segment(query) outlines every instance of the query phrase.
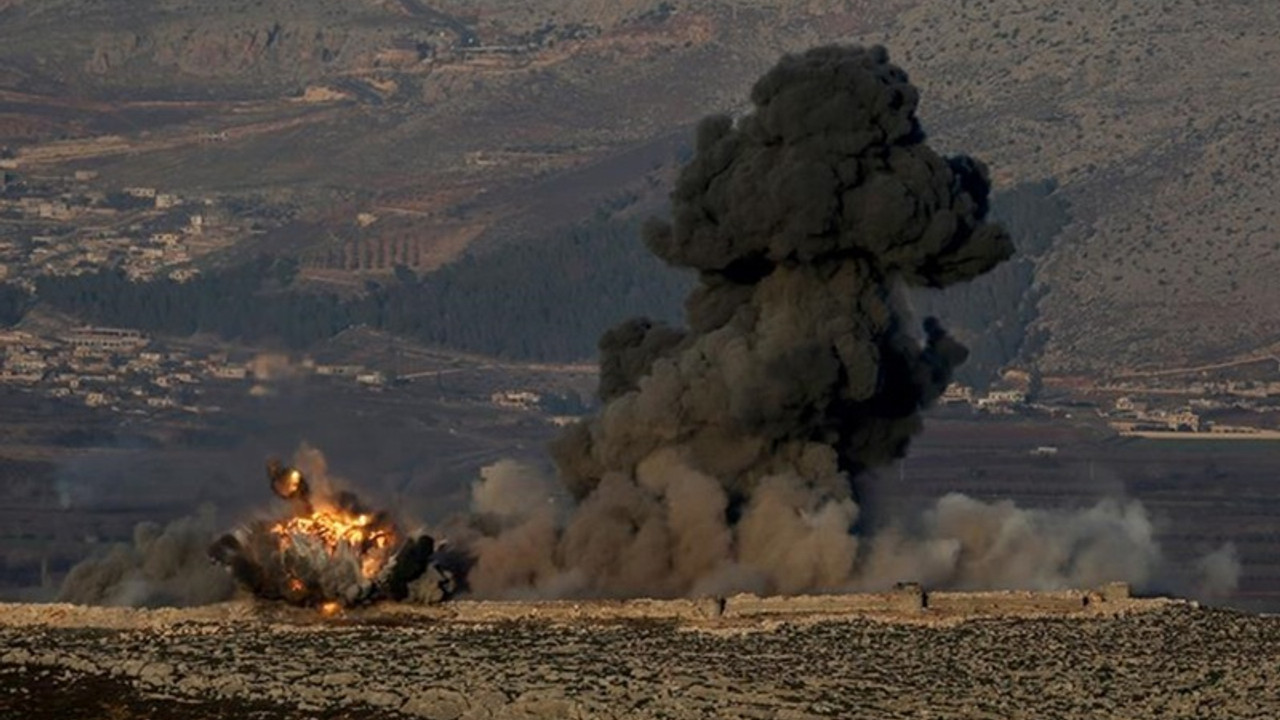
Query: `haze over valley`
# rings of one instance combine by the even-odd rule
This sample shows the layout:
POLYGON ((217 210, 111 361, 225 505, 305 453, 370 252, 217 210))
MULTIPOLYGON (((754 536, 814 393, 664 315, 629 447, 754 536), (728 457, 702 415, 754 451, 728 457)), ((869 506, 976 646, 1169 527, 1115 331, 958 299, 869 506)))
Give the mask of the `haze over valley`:
POLYGON ((1086 509, 1104 499, 1139 500, 1174 567, 1236 552, 1240 570, 1231 604, 1272 608, 1280 596, 1273 461, 1280 379, 1271 271, 1276 259, 1274 93, 1279 11, 1259 1, 1212 9, 1193 2, 1122 2, 1086 10, 1007 0, 942 5, 917 2, 398 2, 132 3, 127 10, 88 1, 0 3, 0 314, 7 437, 0 463, 6 506, 6 592, 48 598, 69 567, 96 547, 131 540, 135 522, 181 518, 208 502, 227 526, 263 502, 260 462, 308 443, 323 450, 342 478, 426 523, 466 510, 480 469, 509 458, 552 472, 544 447, 566 423, 597 408, 596 346, 605 330, 637 314, 679 324, 696 274, 666 266, 640 240, 648 217, 671 215, 670 190, 697 152, 695 125, 709 113, 748 114, 751 84, 784 54, 833 41, 884 45, 920 91, 923 129, 940 155, 972 154, 991 169, 990 217, 1009 230, 1014 256, 972 282, 903 292, 899 304, 918 318, 933 315, 970 351, 906 462, 876 468, 865 498, 901 514, 953 491, 1032 507, 1086 509))

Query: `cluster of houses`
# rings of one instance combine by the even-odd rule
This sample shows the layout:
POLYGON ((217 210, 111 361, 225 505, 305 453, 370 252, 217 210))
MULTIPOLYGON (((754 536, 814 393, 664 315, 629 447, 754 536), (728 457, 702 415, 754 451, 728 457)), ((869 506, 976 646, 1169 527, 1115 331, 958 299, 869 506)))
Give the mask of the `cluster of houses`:
POLYGON ((0 169, 0 226, 7 228, 0 236, 0 280, 28 284, 37 275, 76 275, 119 266, 135 281, 164 277, 184 282, 199 273, 193 262, 203 255, 229 246, 239 229, 212 208, 213 200, 184 197, 152 187, 136 186, 109 193, 96 186, 97 172, 81 170, 70 176, 30 178, 18 174, 15 160, 8 160, 11 170, 0 169))
POLYGON ((1125 396, 1117 398, 1109 415, 1111 419, 1109 423, 1114 429, 1123 432, 1145 431, 1200 432, 1202 428, 1201 417, 1187 408, 1169 409, 1149 406, 1147 402, 1125 396))
POLYGON ((978 411, 999 414, 1011 414, 1027 402, 1027 396, 1024 390, 1009 388, 994 388, 981 395, 971 387, 957 383, 952 383, 946 389, 939 401, 944 405, 966 405, 978 411))
POLYGON ((544 398, 539 393, 526 390, 503 390, 491 394, 490 401, 495 406, 508 409, 527 410, 537 409, 544 398))
MULTIPOLYGON (((281 376, 275 367, 256 358, 241 362, 233 361, 226 353, 216 352, 203 355, 179 350, 167 350, 154 346, 150 338, 135 330, 84 326, 49 338, 18 330, 0 332, 0 386, 14 386, 88 406, 123 411, 172 408, 196 413, 213 412, 219 408, 201 401, 204 384, 222 382, 244 382, 255 395, 281 376)), ((362 386, 381 387, 386 381, 384 374, 356 365, 327 365, 306 358, 292 368, 292 372, 351 379, 362 386)))
POLYGON ((1127 396, 1117 398, 1111 412, 1107 413, 1109 426, 1124 435, 1158 436, 1168 434, 1194 434, 1212 437, 1243 439, 1279 439, 1280 434, 1271 429, 1249 425, 1233 425, 1204 419, 1195 409, 1210 410, 1232 407, 1237 409, 1258 411, 1264 409, 1247 402, 1235 402, 1230 405, 1220 400, 1205 398, 1194 400, 1188 405, 1174 408, 1154 406, 1143 400, 1127 396))
POLYGON ((1280 405, 1280 382, 1269 380, 1195 380, 1183 385, 1146 387, 1136 382, 1095 387, 1084 394, 1073 393, 1057 403, 1029 399, 1032 384, 1029 374, 1020 370, 1008 370, 985 394, 958 383, 951 384, 939 400, 943 406, 965 406, 976 412, 995 414, 1014 414, 1026 412, 1071 413, 1087 408, 1120 434, 1147 437, 1184 437, 1188 436, 1241 439, 1280 439, 1280 431, 1268 429, 1266 421, 1231 426, 1211 419, 1215 411, 1228 410, 1239 414, 1274 412, 1280 405))

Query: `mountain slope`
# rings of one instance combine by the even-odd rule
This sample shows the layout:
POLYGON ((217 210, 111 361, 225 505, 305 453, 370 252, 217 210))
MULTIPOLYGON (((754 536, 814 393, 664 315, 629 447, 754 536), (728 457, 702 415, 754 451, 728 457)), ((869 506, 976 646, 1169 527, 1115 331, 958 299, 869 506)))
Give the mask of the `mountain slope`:
POLYGON ((1280 98, 1270 88, 1280 86, 1280 5, 1260 1, 1210 5, 1190 0, 1151 3, 1128 0, 1076 7, 1042 0, 988 0, 984 2, 919 4, 872 37, 889 45, 923 91, 925 118, 938 144, 965 149, 988 160, 1002 184, 1056 178, 1076 220, 1036 270, 1044 292, 1037 324, 1049 335, 1038 363, 1048 372, 1104 371, 1132 367, 1165 366, 1258 353, 1280 342, 1280 286, 1271 280, 1280 264, 1280 208, 1275 189, 1280 173, 1280 98))
POLYGON ((751 82, 782 53, 833 40, 885 44, 923 92, 921 116, 937 147, 986 159, 1001 192, 1048 180, 1071 221, 1043 248, 1037 246, 1004 289, 960 291, 950 309, 962 337, 1051 374, 1100 373, 1254 356, 1280 345, 1280 286, 1270 280, 1280 262, 1280 205, 1274 191, 1280 170, 1280 6, 1266 0, 1211 4, 1189 0, 1115 0, 1096 6, 1065 6, 1045 0, 977 0, 961 3, 840 1, 711 2, 451 0, 269 1, 208 4, 184 0, 145 0, 123 7, 100 0, 0 2, 0 140, 32 167, 89 167, 120 184, 152 184, 192 193, 264 192, 299 206, 309 229, 290 239, 316 276, 390 274, 391 267, 334 265, 332 258, 406 238, 428 245, 422 272, 472 252, 501 252, 512 243, 544 243, 626 197, 638 207, 659 207, 696 120, 709 112, 742 110, 751 82), (221 131, 229 140, 213 145, 197 140, 221 131), (353 222, 360 212, 378 216, 368 227, 353 222), (979 337, 998 323, 999 338, 979 337))

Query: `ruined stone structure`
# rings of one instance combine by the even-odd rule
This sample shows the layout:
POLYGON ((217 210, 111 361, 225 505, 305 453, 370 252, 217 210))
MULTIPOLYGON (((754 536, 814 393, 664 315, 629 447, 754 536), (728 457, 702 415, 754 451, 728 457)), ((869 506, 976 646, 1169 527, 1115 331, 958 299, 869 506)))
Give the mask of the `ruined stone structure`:
POLYGON ((389 270, 398 265, 414 268, 424 267, 431 255, 431 241, 425 237, 403 236, 348 240, 336 245, 308 254, 303 261, 304 267, 349 270, 389 270))

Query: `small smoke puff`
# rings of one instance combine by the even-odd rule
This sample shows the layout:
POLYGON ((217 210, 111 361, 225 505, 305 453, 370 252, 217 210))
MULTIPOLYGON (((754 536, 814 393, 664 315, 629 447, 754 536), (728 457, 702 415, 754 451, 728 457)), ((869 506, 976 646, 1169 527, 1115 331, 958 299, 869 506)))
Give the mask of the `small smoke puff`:
POLYGON ((300 370, 287 355, 276 353, 261 353, 254 356, 247 364, 250 375, 257 381, 273 382, 291 379, 300 375, 300 370))
POLYGON ((535 469, 511 460, 503 460, 480 469, 480 478, 472 484, 471 501, 472 511, 477 515, 494 517, 505 522, 517 521, 555 509, 557 496, 550 481, 535 469))
POLYGON ((1241 570, 1241 566, 1236 547, 1233 543, 1227 543, 1216 550, 1197 559, 1193 565, 1194 576, 1191 581, 1190 593, 1198 599, 1210 601, 1217 600, 1230 595, 1238 586, 1241 570))
POLYGON ((328 497, 334 500, 338 500, 344 497, 355 499, 350 494, 343 492, 344 481, 331 473, 327 458, 321 450, 307 442, 302 442, 295 451, 292 460, 292 466, 301 472, 313 497, 328 497))
POLYGON ((293 467, 299 470, 311 485, 320 486, 328 486, 330 481, 327 458, 322 451, 308 443, 302 442, 298 447, 293 456, 293 467))

